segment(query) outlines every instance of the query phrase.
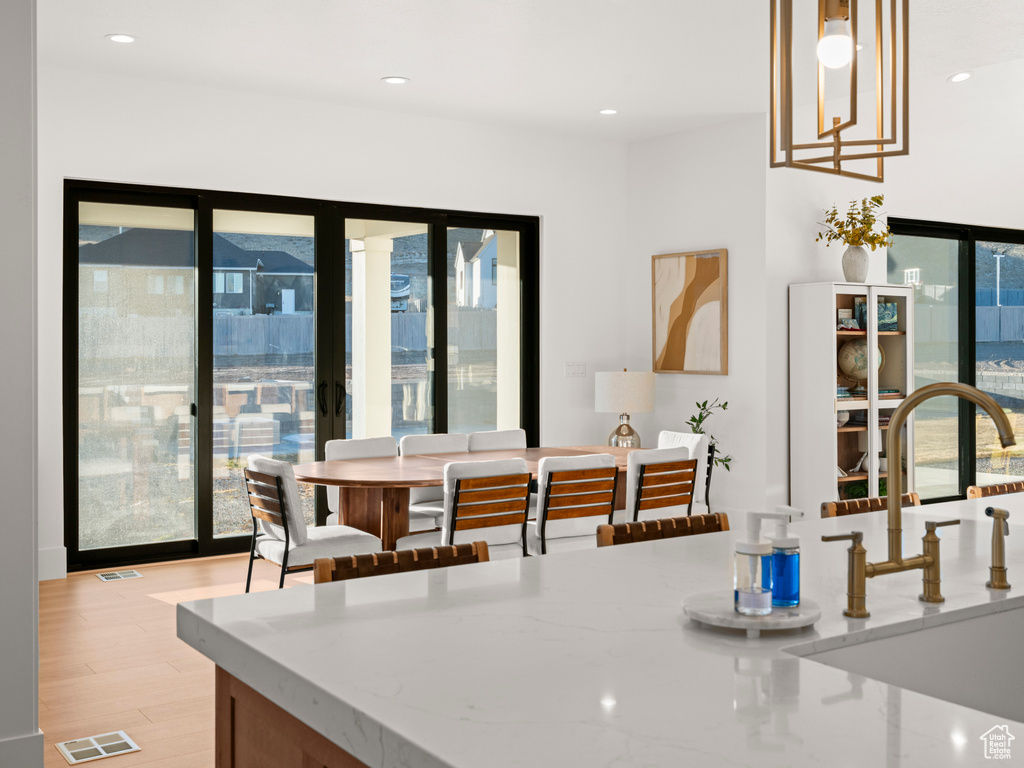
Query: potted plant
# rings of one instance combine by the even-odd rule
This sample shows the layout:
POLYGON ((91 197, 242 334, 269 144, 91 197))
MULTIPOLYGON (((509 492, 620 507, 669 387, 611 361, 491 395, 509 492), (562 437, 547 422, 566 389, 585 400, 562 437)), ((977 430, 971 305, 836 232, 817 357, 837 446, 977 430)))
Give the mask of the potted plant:
MULTIPOLYGON (((728 401, 720 402, 717 397, 714 401, 706 401, 696 403, 698 410, 696 414, 692 415, 687 422, 694 434, 706 434, 703 426, 707 418, 717 409, 723 411, 728 409, 728 401)), ((722 467, 731 472, 730 464, 732 459, 731 455, 718 454, 716 450, 714 457, 714 465, 722 467)), ((717 447, 717 440, 713 435, 708 434, 710 445, 717 447)))
POLYGON ((848 245, 842 260, 845 279, 849 282, 866 282, 869 262, 865 245, 873 251, 880 246, 888 246, 892 244, 892 234, 887 224, 878 220, 879 209, 884 201, 884 195, 875 195, 859 201, 851 201, 845 215, 839 213, 835 205, 830 209, 825 211, 825 221, 820 223, 826 229, 818 234, 815 242, 825 240, 827 248, 833 241, 848 245))

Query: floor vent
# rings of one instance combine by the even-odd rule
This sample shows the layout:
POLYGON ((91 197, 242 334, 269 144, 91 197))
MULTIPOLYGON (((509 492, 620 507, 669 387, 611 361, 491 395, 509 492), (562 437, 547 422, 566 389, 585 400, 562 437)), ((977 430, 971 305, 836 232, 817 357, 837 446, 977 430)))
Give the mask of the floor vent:
POLYGON ((138 578, 144 576, 136 570, 121 570, 123 571, 106 572, 97 574, 98 578, 103 581, 115 581, 138 578))
POLYGON ((124 731, 118 731, 59 743, 55 745, 65 759, 70 765, 74 765, 116 755, 139 751, 141 748, 132 741, 124 731))

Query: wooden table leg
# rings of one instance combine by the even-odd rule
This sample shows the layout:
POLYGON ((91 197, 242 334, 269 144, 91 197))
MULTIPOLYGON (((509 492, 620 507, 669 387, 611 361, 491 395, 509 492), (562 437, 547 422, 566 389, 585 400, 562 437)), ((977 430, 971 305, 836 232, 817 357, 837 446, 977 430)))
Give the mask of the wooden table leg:
POLYGON ((359 487, 341 487, 340 492, 343 523, 380 537, 384 550, 393 550, 398 539, 409 534, 409 488, 391 487, 381 488, 359 487))
POLYGON ((380 521, 382 543, 385 551, 395 549, 397 540, 409 534, 409 504, 410 488, 389 487, 383 489, 383 495, 380 521))

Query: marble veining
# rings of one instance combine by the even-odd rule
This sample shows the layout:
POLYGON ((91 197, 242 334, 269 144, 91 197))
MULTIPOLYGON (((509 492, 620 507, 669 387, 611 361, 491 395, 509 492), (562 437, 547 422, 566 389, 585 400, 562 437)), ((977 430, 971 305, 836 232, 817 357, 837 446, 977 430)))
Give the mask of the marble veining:
MULTIPOLYGON (((980 736, 1002 719, 820 664, 799 655, 1024 605, 1024 596, 987 590, 991 524, 982 511, 993 502, 1024 512, 1024 500, 1010 496, 903 510, 905 555, 919 554, 925 519, 962 518, 963 525, 940 529, 944 604, 919 603, 920 571, 867 581, 868 619, 845 619, 846 542, 822 543, 819 536, 862 529, 869 561, 885 558, 885 512, 798 523, 792 529, 802 540, 803 595, 819 604, 823 614, 813 627, 748 639, 741 632, 708 628, 686 619, 680 604, 689 594, 730 589, 734 532, 513 560, 179 604, 178 636, 247 684, 374 768, 578 765, 595 766, 804 766, 844 764, 902 766, 967 765, 982 759, 980 736)), ((1010 583, 1024 578, 1024 535, 1006 539, 1010 583)), ((1011 723, 1009 728, 1024 739, 1024 725, 1011 723)))

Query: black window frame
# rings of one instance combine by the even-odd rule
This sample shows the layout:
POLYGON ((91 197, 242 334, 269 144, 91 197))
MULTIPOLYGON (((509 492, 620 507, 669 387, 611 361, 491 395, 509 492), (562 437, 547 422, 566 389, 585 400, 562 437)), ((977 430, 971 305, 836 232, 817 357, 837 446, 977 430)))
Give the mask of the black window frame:
MULTIPOLYGON (((79 298, 78 203, 91 202, 185 208, 195 211, 195 297, 213 296, 212 219, 215 208, 314 216, 315 240, 314 305, 319 313, 315 328, 315 386, 324 385, 330 405, 325 413, 317 408, 316 459, 323 460, 323 443, 335 437, 345 437, 345 408, 335 408, 335 397, 345 398, 344 375, 345 307, 331 309, 332 287, 344 283, 345 219, 372 219, 427 222, 431 257, 428 279, 432 283, 434 350, 447 350, 447 228, 468 227, 517 231, 520 235, 521 359, 520 421, 530 445, 539 445, 540 432, 540 285, 540 217, 534 216, 423 208, 172 187, 65 179, 63 234, 63 369, 64 525, 69 571, 243 552, 249 548, 249 535, 214 538, 212 504, 212 396, 213 376, 212 301, 195 301, 195 487, 196 539, 88 550, 78 549, 78 313, 79 298)), ((448 424, 447 386, 434 386, 434 426, 448 424)), ((447 354, 435 354, 434 380, 447 381, 447 354)), ((325 489, 317 487, 316 518, 321 525, 327 517, 325 489)))

